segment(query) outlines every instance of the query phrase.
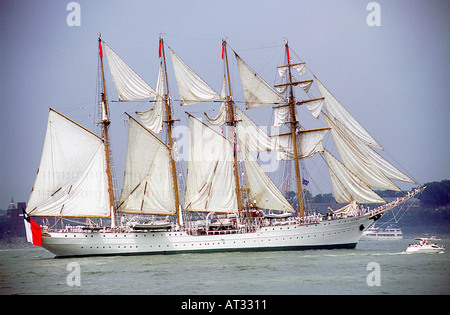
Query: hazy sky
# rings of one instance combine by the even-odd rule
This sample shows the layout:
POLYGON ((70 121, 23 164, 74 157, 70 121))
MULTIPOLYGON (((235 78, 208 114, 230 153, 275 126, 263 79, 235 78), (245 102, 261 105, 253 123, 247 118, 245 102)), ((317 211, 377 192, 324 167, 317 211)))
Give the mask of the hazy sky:
MULTIPOLYGON (((45 134, 49 107, 54 108, 90 129, 94 128, 93 114, 97 109, 97 32, 101 31, 103 39, 154 88, 158 71, 158 36, 162 31, 166 42, 196 71, 220 93, 223 65, 220 57, 222 36, 227 36, 228 43, 272 85, 274 70, 283 51, 283 37, 287 37, 292 49, 378 141, 385 149, 393 163, 422 183, 450 178, 449 140, 450 0, 393 0, 377 1, 381 14, 381 25, 370 27, 366 20, 370 12, 366 8, 370 1, 358 0, 246 0, 216 1, 212 0, 118 1, 76 1, 80 6, 80 26, 68 26, 67 21, 69 1, 55 0, 1 0, 0 5, 0 62, 1 68, 0 89, 2 112, 0 116, 0 208, 6 209, 12 196, 16 201, 27 201, 35 179, 45 134)), ((118 178, 122 177, 126 144, 124 140, 126 133, 123 111, 144 110, 148 104, 125 104, 111 103, 113 138, 118 178)), ((199 115, 207 109, 203 104, 175 110, 183 114, 185 109, 199 115)), ((250 113, 256 121, 263 121, 270 112, 270 107, 264 114, 250 113)), ((117 99, 112 83, 108 77, 108 96, 117 99)), ((236 97, 243 99, 238 80, 233 87, 236 97)), ((172 89, 177 90, 173 80, 172 89)))

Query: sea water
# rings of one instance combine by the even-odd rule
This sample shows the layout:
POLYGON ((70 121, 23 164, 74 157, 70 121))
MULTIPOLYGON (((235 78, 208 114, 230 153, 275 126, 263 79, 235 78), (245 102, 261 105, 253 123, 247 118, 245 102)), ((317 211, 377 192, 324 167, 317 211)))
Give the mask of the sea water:
MULTIPOLYGON (((349 294, 450 294, 450 275, 448 250, 442 254, 405 254, 410 239, 393 241, 360 241, 355 249, 258 252, 252 253, 247 252, 134 256, 90 257, 57 259, 49 252, 39 247, 0 250, 0 294, 149 294, 154 295, 167 294, 198 295, 213 294, 238 295, 349 294)), ((450 239, 437 242, 444 245, 450 245, 450 239)))

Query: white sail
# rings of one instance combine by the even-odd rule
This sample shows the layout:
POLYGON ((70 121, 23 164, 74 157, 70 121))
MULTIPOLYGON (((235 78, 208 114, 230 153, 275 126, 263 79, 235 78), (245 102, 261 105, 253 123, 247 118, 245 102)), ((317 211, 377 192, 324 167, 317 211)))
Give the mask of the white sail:
MULTIPOLYGON (((296 134, 297 146, 297 155, 299 159, 303 159, 312 157, 315 154, 323 150, 322 141, 323 137, 325 136, 329 129, 330 128, 317 128, 319 129, 302 130, 296 134)), ((285 134, 272 136, 275 140, 278 146, 284 149, 278 151, 278 160, 293 160, 295 156, 294 152, 292 136, 289 132, 285 134)))
POLYGON ((161 63, 156 88, 156 95, 154 104, 152 108, 146 111, 140 112, 136 112, 136 113, 145 127, 152 131, 152 132, 159 133, 162 131, 163 127, 164 105, 164 93, 163 70, 161 63))
POLYGON ((125 173, 122 191, 119 201, 117 212, 125 213, 148 214, 176 214, 174 189, 170 164, 170 153, 168 147, 155 136, 136 121, 130 117, 129 124, 128 144, 125 173))
POLYGON ((181 100, 181 105, 189 105, 207 101, 220 100, 220 96, 202 79, 169 47, 172 58, 173 66, 178 87, 179 93, 181 100))
POLYGON ((308 93, 311 86, 312 86, 313 80, 304 80, 306 81, 302 81, 297 84, 306 92, 304 93, 308 93))
POLYGON ((416 182, 399 170, 391 164, 379 154, 369 147, 365 146, 361 150, 372 162, 375 165, 383 171, 386 175, 390 179, 402 181, 412 183, 416 182))
POLYGON ((228 108, 226 100, 226 78, 224 77, 221 94, 222 101, 221 106, 218 113, 215 118, 210 118, 205 112, 205 116, 209 123, 216 126, 221 126, 226 123, 226 122, 228 118, 228 108))
POLYGON ((275 127, 279 127, 282 126, 285 122, 290 113, 290 109, 288 105, 284 106, 274 107, 274 122, 273 126, 275 127))
POLYGON ((236 185, 234 175, 233 148, 231 142, 192 116, 189 116, 190 145, 189 152, 188 170, 186 184, 186 191, 184 203, 184 209, 190 211, 195 211, 234 212, 238 210, 237 204, 236 185))
POLYGON ((277 86, 275 87, 276 91, 282 95, 283 94, 286 92, 288 85, 283 85, 281 86, 277 86))
MULTIPOLYGON (((398 180, 406 182, 415 183, 412 179, 402 172, 395 167, 371 148, 365 144, 357 137, 351 132, 350 133, 347 129, 344 133, 345 127, 340 122, 336 120, 332 121, 324 114, 326 121, 328 121, 335 126, 342 138, 347 139, 343 142, 351 143, 366 157, 371 161, 371 163, 381 170, 387 177, 391 179, 398 180)), ((343 149, 345 150, 345 146, 343 149)))
POLYGON ((333 211, 334 214, 345 214, 350 215, 355 213, 358 209, 358 205, 356 201, 354 200, 345 206, 333 211))
POLYGON ((340 155, 344 164, 349 170, 370 187, 373 187, 398 191, 401 191, 386 175, 383 171, 379 168, 363 153, 364 147, 369 148, 358 138, 354 136, 353 139, 347 137, 345 133, 338 127, 339 121, 333 122, 327 115, 323 114, 327 124, 331 129, 331 133, 340 155))
POLYGON ((107 59, 115 87, 120 101, 128 101, 149 98, 155 96, 155 91, 132 69, 105 43, 103 43, 105 48, 107 59))
POLYGON ((344 124, 348 130, 352 132, 366 144, 377 148, 382 149, 382 147, 378 143, 343 106, 339 102, 316 77, 316 82, 318 87, 321 94, 325 99, 325 105, 329 116, 335 118, 344 124))
MULTIPOLYGON (((306 72, 306 63, 302 62, 304 63, 300 63, 292 64, 290 66, 297 71, 299 75, 304 75, 306 72)), ((278 71, 280 77, 284 77, 288 69, 289 65, 284 65, 283 66, 279 66, 277 67, 278 71)))
POLYGON ((384 203, 386 202, 358 178, 354 175, 330 153, 326 150, 324 150, 324 154, 325 160, 328 166, 335 198, 337 203, 349 203, 353 201, 360 203, 384 203))
POLYGON ((98 217, 110 217, 110 206, 108 190, 106 167, 106 158, 103 140, 99 137, 54 110, 50 109, 43 151, 37 175, 32 192, 29 199, 26 211, 31 215, 42 216, 98 217))
POLYGON ((247 110, 248 109, 254 108, 270 104, 276 104, 284 102, 284 98, 278 93, 258 75, 252 70, 248 64, 246 64, 235 52, 238 67, 240 72, 241 82, 243 87, 247 110))
POLYGON ((276 150, 276 142, 270 137, 255 123, 241 110, 236 106, 235 109, 237 125, 237 133, 239 136, 239 140, 252 152, 259 152, 272 151, 276 150))
POLYGON ((216 126, 221 126, 227 122, 228 112, 228 107, 226 102, 222 102, 221 106, 217 115, 213 118, 210 118, 205 112, 205 116, 209 123, 216 126))
POLYGON ((295 212, 293 208, 275 185, 270 179, 242 142, 241 146, 244 159, 244 168, 245 168, 247 184, 249 189, 249 200, 251 203, 255 203, 258 208, 264 209, 295 212))

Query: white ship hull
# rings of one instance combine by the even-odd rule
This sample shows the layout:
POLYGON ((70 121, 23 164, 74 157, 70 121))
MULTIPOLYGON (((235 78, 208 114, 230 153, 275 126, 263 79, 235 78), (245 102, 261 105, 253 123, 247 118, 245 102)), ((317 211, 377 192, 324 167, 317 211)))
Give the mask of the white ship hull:
POLYGON ((363 216, 303 225, 294 224, 279 226, 266 226, 258 228, 255 232, 247 233, 238 233, 229 230, 217 231, 211 231, 206 235, 191 235, 184 231, 167 231, 101 232, 68 232, 48 233, 43 236, 42 246, 59 257, 105 255, 126 255, 180 253, 187 252, 205 252, 293 250, 329 248, 354 248, 361 237, 365 227, 369 226, 373 219, 369 214, 363 216))

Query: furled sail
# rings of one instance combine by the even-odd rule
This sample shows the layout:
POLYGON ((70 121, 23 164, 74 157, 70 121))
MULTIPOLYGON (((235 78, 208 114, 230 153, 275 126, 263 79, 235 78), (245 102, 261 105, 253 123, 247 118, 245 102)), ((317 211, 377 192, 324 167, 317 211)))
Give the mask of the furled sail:
POLYGON ((163 70, 161 63, 156 88, 156 95, 154 104, 152 108, 146 111, 140 112, 136 112, 136 113, 145 127, 152 131, 152 132, 159 133, 162 131, 163 127, 164 100, 164 93, 163 70))
POLYGON ((202 79, 169 47, 172 58, 173 66, 178 87, 179 93, 181 100, 181 105, 189 105, 207 101, 220 100, 220 96, 202 79))
POLYGON ((249 201, 256 204, 257 207, 263 209, 296 212, 283 195, 264 171, 243 143, 241 141, 241 152, 243 153, 247 184, 249 189, 249 201))
POLYGON ((304 93, 308 93, 311 86, 312 86, 313 80, 304 80, 302 81, 297 81, 279 84, 278 84, 274 86, 279 93, 282 94, 286 92, 288 85, 289 87, 292 83, 293 86, 299 86, 306 92, 304 93))
POLYGON ((337 203, 349 203, 353 201, 360 203, 384 203, 386 202, 358 178, 354 175, 330 153, 325 149, 323 153, 328 167, 330 175, 335 198, 337 203))
POLYGON ((104 144, 102 139, 56 111, 50 109, 43 151, 35 183, 26 210, 30 215, 43 216, 95 217, 110 217, 110 211, 106 167, 106 158, 104 144))
MULTIPOLYGON (((313 81, 314 80, 307 80, 303 81, 299 81, 298 84, 305 92, 306 93, 308 93, 310 88, 311 88, 313 81)), ((294 84, 296 83, 295 81, 294 84)))
POLYGON ((328 90, 316 77, 316 82, 319 90, 321 94, 325 99, 325 106, 327 110, 329 116, 334 118, 338 120, 346 126, 346 128, 352 132, 366 144, 377 148, 382 149, 381 145, 373 138, 339 102, 328 90))
POLYGON ((247 110, 248 109, 254 108, 270 104, 276 104, 284 102, 284 98, 278 93, 257 74, 252 70, 248 64, 244 62, 240 56, 235 53, 238 67, 240 72, 241 82, 243 87, 247 110))
POLYGON ((105 43, 103 43, 105 48, 107 59, 115 87, 120 101, 127 101, 143 99, 152 97, 156 94, 154 90, 132 69, 105 43))
MULTIPOLYGON (((322 97, 320 98, 310 99, 296 102, 296 105, 306 105, 308 109, 315 118, 318 119, 323 107, 324 102, 324 98, 322 97)), ((289 104, 274 106, 274 127, 279 127, 284 124, 290 112, 289 104)))
POLYGON ((331 134, 338 149, 340 155, 345 166, 354 174, 366 184, 371 187, 400 191, 400 189, 387 177, 385 173, 372 162, 362 151, 365 147, 369 148, 358 138, 353 136, 354 139, 350 139, 342 130, 342 129, 338 127, 339 121, 334 122, 325 114, 323 114, 327 124, 331 129, 331 134))
POLYGON ((290 109, 288 105, 284 106, 278 106, 274 108, 274 122, 273 126, 275 127, 279 127, 282 126, 285 122, 290 113, 290 109))
MULTIPOLYGON (((306 63, 302 62, 303 63, 290 64, 291 68, 296 69, 299 74, 300 75, 304 75, 306 71, 306 63)), ((278 71, 280 77, 284 77, 288 69, 289 65, 282 65, 284 66, 279 66, 277 67, 278 71)))
POLYGON ((125 173, 123 186, 118 205, 117 212, 125 213, 146 214, 176 214, 174 189, 170 164, 170 154, 169 150, 165 144, 130 116, 129 124, 128 143, 125 173))
MULTIPOLYGON (((299 131, 296 135, 297 145, 297 155, 299 159, 303 159, 312 157, 315 154, 323 150, 322 141, 323 137, 325 136, 329 129, 330 128, 320 128, 316 129, 312 129, 299 131)), ((295 156, 294 153, 292 137, 291 133, 285 133, 287 134, 276 135, 272 136, 275 140, 278 146, 284 149, 278 151, 278 160, 293 160, 295 156)))
POLYGON ((320 114, 321 113, 324 102, 324 98, 322 97, 323 98, 318 98, 301 101, 297 102, 296 105, 306 105, 308 109, 314 117, 318 119, 320 114))
POLYGON ((234 176, 233 147, 229 140, 210 128, 194 117, 189 114, 189 122, 190 140, 188 170, 186 184, 186 191, 184 203, 184 209, 190 211, 195 211, 234 212, 238 209, 237 205, 236 184, 234 176))

